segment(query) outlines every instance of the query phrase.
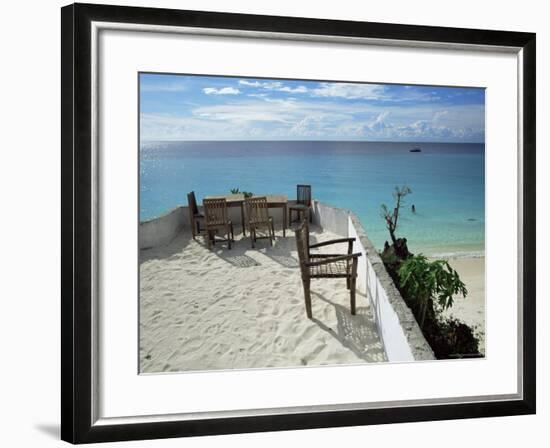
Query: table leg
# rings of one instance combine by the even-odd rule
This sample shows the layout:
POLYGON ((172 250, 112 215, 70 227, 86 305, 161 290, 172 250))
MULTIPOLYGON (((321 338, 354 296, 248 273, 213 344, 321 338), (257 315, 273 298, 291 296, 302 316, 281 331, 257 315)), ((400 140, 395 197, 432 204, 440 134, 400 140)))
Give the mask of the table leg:
POLYGON ((241 211, 241 221, 243 233, 243 237, 246 237, 245 224, 244 208, 244 204, 242 204, 240 205, 241 211))

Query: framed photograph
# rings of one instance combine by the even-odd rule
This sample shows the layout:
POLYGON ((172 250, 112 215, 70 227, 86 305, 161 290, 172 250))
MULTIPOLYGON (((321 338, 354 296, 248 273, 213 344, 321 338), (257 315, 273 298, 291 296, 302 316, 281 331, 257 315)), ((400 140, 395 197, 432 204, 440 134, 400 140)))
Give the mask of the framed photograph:
POLYGON ((535 413, 535 34, 527 33, 81 4, 62 7, 62 440, 80 443, 528 414, 535 413))

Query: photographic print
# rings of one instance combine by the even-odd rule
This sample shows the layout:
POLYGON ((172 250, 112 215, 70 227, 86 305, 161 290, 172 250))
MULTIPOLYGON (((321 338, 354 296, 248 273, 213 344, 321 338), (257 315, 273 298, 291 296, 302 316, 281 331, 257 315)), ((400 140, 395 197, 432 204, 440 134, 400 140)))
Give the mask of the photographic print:
POLYGON ((139 73, 139 373, 149 373, 316 366, 479 358, 485 356, 485 89, 476 88, 153 73, 139 73))
POLYGON ((62 121, 61 438, 72 443, 97 442, 534 414, 536 409, 536 137, 536 37, 533 33, 365 22, 289 17, 101 5, 75 4, 62 8, 62 121))

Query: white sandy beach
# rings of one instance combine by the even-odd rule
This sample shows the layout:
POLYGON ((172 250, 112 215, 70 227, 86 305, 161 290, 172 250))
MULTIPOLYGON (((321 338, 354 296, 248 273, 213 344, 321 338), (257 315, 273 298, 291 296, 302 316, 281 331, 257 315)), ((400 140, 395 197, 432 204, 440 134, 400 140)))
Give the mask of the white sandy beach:
POLYGON ((458 273, 461 279, 465 284, 469 293, 466 298, 459 297, 455 298, 453 307, 445 312, 445 315, 452 316, 463 321, 474 328, 474 334, 479 338, 480 344, 479 349, 481 353, 485 354, 485 257, 478 257, 476 258, 449 258, 449 263, 458 273))
MULTIPOLYGON (((169 245, 141 251, 140 258, 140 364, 142 373, 226 369, 237 369, 361 363, 386 361, 366 296, 357 293, 357 316, 350 316, 349 295, 343 279, 312 279, 313 320, 306 319, 303 293, 293 232, 289 230, 285 239, 279 231, 274 247, 270 247, 268 239, 259 241, 255 249, 251 249, 249 239, 239 234, 231 251, 224 244, 216 244, 214 251, 207 250, 202 236, 193 241, 189 233, 181 232, 169 245)), ((471 325, 480 341, 480 352, 485 353, 485 308, 484 257, 478 258, 452 258, 448 261, 458 271, 469 292, 467 298, 457 297, 453 307, 445 312, 471 325)), ((338 238, 333 234, 312 227, 312 242, 338 238)), ((347 247, 339 247, 342 253, 347 247)))
MULTIPOLYGON (((350 315, 349 296, 344 279, 312 279, 313 321, 306 318, 294 233, 288 230, 284 239, 279 231, 274 247, 270 248, 268 240, 260 240, 252 250, 249 239, 236 234, 237 241, 230 251, 223 243, 211 251, 206 248, 202 237, 193 240, 187 232, 180 233, 169 245, 142 251, 140 257, 140 364, 142 372, 167 372, 197 370, 257 368, 361 363, 385 361, 385 355, 373 322, 371 310, 365 297, 357 294, 357 316, 350 315)), ((312 229, 311 242, 337 238, 336 235, 312 229)), ((340 246, 339 251, 344 254, 348 246, 340 246)))

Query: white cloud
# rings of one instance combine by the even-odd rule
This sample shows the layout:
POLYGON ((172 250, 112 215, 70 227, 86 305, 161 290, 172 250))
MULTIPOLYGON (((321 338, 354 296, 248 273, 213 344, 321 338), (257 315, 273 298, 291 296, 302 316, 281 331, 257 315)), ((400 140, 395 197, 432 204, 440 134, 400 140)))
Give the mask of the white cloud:
POLYGON ((226 87, 220 88, 206 87, 208 88, 203 88, 203 92, 208 95, 236 95, 241 93, 240 90, 233 87, 226 87))
POLYGON ((374 122, 375 123, 383 123, 390 114, 390 112, 386 110, 386 111, 381 112, 376 118, 374 122))
POLYGON ((293 88, 286 86, 279 89, 278 90, 278 91, 292 93, 306 93, 309 91, 308 90, 305 86, 301 85, 294 88, 293 88))
POLYGON ((196 117, 213 121, 223 121, 235 123, 269 122, 278 123, 288 121, 287 116, 279 110, 275 109, 267 104, 262 102, 261 104, 265 104, 265 108, 248 104, 220 105, 195 108, 192 114, 196 117))
POLYGON ((318 128, 319 124, 320 118, 315 116, 307 116, 300 120, 292 126, 289 132, 292 135, 314 135, 314 128, 318 128))
POLYGON ((182 92, 187 89, 187 85, 183 82, 178 82, 166 83, 158 84, 154 83, 140 82, 140 91, 145 92, 182 92))
POLYGON ((370 100, 399 103, 412 102, 431 102, 441 100, 441 97, 437 95, 437 92, 430 92, 420 91, 409 86, 403 86, 406 88, 397 92, 386 86, 374 84, 344 83, 321 83, 319 88, 309 90, 314 97, 324 97, 341 98, 353 100, 370 100))
POLYGON ((429 138, 438 139, 442 138, 446 139, 463 137, 466 134, 465 129, 452 129, 446 126, 439 126, 430 121, 420 120, 411 124, 402 126, 396 127, 394 131, 394 135, 403 138, 424 139, 429 138))
POLYGON ((339 133, 338 130, 343 128, 346 124, 350 122, 350 116, 344 114, 334 113, 322 113, 311 111, 308 114, 297 120, 294 124, 288 131, 291 136, 304 137, 324 137, 339 133))
POLYGON ((278 81, 267 81, 263 82, 255 81, 240 80, 239 83, 241 85, 252 87, 270 91, 277 91, 289 93, 306 93, 310 90, 305 86, 301 85, 294 87, 285 86, 282 82, 278 81))
POLYGON ((254 137, 254 130, 245 123, 241 124, 223 121, 210 121, 199 118, 191 117, 182 117, 159 114, 142 114, 140 117, 140 135, 143 140, 194 140, 237 139, 250 138, 254 137))
POLYGON ((261 85, 261 83, 257 81, 253 81, 241 80, 240 79, 239 84, 242 85, 254 87, 260 87, 261 85))
MULTIPOLYGON (((428 102, 413 106, 391 102, 383 107, 376 104, 336 101, 275 99, 261 96, 228 103, 196 107, 185 111, 186 116, 164 115, 142 115, 142 135, 144 139, 203 139, 276 139, 295 138, 387 140, 450 141, 482 141, 484 137, 484 105, 459 105, 436 109, 428 102)), ((266 95, 263 91, 249 95, 266 95)))
POLYGON ((313 96, 322 97, 331 97, 351 99, 380 99, 385 97, 385 86, 366 84, 342 83, 321 83, 320 87, 312 90, 313 96))
POLYGON ((433 122, 437 122, 438 121, 443 117, 449 113, 448 110, 442 110, 440 111, 436 111, 433 118, 433 122))
POLYGON ((282 83, 278 81, 266 81, 264 82, 256 81, 240 80, 239 83, 241 85, 269 90, 275 90, 279 89, 283 87, 282 83))
POLYGON ((384 111, 377 116, 360 127, 358 134, 370 139, 417 140, 422 140, 427 141, 431 140, 464 141, 479 141, 483 139, 484 135, 483 121, 478 115, 476 108, 469 108, 464 106, 460 106, 453 110, 445 110, 434 113, 431 118, 419 119, 411 122, 410 118, 404 119, 397 119, 390 122, 387 120, 390 115, 390 111, 384 111), (474 116, 473 121, 477 120, 473 128, 461 119, 456 120, 456 116, 464 115, 466 109, 469 116, 474 116), (442 121, 444 117, 451 119, 447 124, 442 121))
POLYGON ((378 132, 382 132, 386 130, 391 128, 391 125, 387 124, 385 119, 389 116, 390 112, 389 111, 385 111, 381 113, 380 113, 373 122, 369 123, 369 129, 372 131, 378 132))
POLYGON ((261 88, 268 90, 280 90, 283 86, 284 85, 280 82, 276 81, 271 81, 267 82, 261 83, 261 88))
POLYGON ((277 123, 285 123, 291 125, 295 124, 307 116, 322 116, 326 122, 332 121, 353 120, 353 114, 346 108, 342 105, 325 104, 301 102, 295 100, 285 99, 262 98, 262 100, 253 100, 231 104, 222 104, 195 108, 192 112, 196 117, 200 117, 211 120, 224 120, 242 123, 243 122, 257 122, 261 121, 277 123))

